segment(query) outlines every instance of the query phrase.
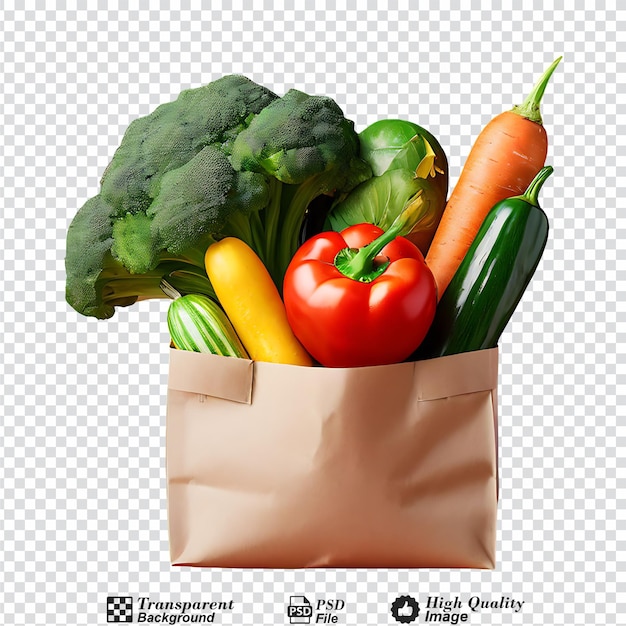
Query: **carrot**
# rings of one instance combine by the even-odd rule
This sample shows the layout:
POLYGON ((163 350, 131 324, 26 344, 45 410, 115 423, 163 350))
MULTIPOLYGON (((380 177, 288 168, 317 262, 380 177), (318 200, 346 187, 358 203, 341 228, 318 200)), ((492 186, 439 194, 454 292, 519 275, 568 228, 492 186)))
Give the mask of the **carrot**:
POLYGON ((522 104, 498 115, 487 124, 477 138, 467 158, 460 177, 449 199, 426 257, 426 261, 436 280, 440 299, 472 243, 481 225, 491 208, 500 201, 523 193, 544 165, 547 154, 548 141, 540 113, 540 101, 551 76, 562 57, 558 57, 546 71, 522 104))

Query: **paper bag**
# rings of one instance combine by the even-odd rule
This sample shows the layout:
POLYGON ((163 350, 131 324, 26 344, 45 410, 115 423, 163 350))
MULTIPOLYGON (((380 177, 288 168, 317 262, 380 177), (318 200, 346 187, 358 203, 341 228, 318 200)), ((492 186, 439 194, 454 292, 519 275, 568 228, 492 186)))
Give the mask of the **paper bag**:
POLYGON ((347 369, 287 366, 171 349, 167 417, 167 477, 171 560, 174 565, 257 568, 346 567, 389 568, 494 568, 495 538, 497 502, 497 348, 424 361, 385 366, 347 369))

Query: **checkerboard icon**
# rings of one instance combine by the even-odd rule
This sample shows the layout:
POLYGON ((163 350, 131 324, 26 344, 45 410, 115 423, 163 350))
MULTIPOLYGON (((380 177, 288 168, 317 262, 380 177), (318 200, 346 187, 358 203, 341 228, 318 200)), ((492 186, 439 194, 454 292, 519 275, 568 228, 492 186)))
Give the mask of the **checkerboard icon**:
POLYGON ((129 623, 133 621, 133 597, 107 597, 107 623, 129 623))

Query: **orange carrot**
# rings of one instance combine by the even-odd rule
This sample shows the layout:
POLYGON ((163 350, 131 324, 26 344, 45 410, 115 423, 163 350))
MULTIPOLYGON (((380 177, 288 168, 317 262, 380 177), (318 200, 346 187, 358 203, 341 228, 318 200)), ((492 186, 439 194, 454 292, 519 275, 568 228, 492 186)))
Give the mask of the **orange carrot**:
POLYGON ((460 177, 449 199, 426 257, 426 261, 436 280, 440 299, 468 250, 487 214, 494 205, 505 198, 521 195, 544 165, 548 146, 547 134, 542 124, 539 105, 549 79, 562 57, 559 57, 546 71, 522 104, 493 118, 479 134, 468 156, 460 177))

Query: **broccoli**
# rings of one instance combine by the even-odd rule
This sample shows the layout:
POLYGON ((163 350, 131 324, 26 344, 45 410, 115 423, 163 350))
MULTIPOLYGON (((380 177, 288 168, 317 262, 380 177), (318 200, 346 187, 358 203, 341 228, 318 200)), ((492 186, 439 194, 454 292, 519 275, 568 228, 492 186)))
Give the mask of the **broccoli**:
POLYGON ((266 254, 261 256, 281 291, 283 274, 297 248, 304 216, 310 203, 319 196, 346 193, 371 176, 371 168, 359 156, 359 141, 352 122, 346 119, 337 104, 329 97, 313 96, 292 89, 281 98, 273 101, 254 118, 247 129, 242 130, 233 143, 231 161, 235 168, 264 174, 283 183, 281 190, 273 189, 273 197, 264 214, 266 229, 266 254), (282 196, 280 204, 277 197, 280 192, 282 196))
POLYGON ((101 319, 112 317, 117 306, 128 306, 139 300, 165 296, 159 285, 164 277, 180 292, 214 295, 203 266, 207 247, 224 236, 238 236, 255 250, 269 270, 279 290, 287 266, 296 249, 303 220, 310 202, 321 195, 340 197, 371 176, 370 168, 359 156, 359 142, 353 126, 332 99, 291 90, 282 98, 243 76, 228 75, 200 88, 183 91, 175 101, 161 105, 149 115, 132 121, 102 178, 99 194, 85 203, 68 227, 66 255, 66 299, 79 313, 101 319))

